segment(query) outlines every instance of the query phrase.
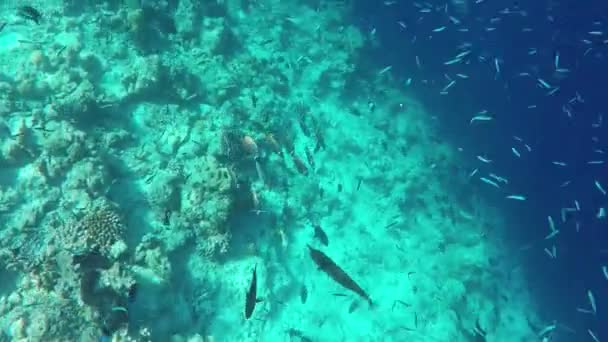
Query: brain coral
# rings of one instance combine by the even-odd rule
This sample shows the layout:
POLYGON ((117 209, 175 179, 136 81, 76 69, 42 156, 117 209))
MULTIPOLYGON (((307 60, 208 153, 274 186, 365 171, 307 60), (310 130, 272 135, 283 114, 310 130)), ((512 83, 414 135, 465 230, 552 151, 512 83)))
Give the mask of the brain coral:
POLYGON ((62 241, 73 252, 80 253, 97 252, 104 256, 109 257, 112 245, 121 240, 125 230, 125 227, 119 215, 108 204, 103 206, 95 207, 87 212, 76 224, 68 226, 63 233, 62 241))

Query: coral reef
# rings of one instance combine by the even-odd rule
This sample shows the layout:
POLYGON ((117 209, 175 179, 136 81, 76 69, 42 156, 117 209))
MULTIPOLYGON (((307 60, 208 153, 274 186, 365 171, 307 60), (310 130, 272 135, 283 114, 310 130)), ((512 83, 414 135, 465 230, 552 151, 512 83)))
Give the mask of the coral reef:
MULTIPOLYGON (((499 244, 483 237, 485 225, 500 225, 490 210, 462 193, 467 180, 454 149, 440 140, 426 110, 390 80, 369 82, 370 66, 362 60, 368 37, 348 21, 348 12, 336 4, 313 1, 180 1, 113 1, 82 4, 66 1, 36 26, 10 22, 0 38, 0 271, 15 274, 14 284, 0 287, 0 335, 16 341, 97 341, 101 336, 121 341, 278 341, 297 336, 302 340, 384 340, 388 331, 398 340, 410 339, 407 328, 417 319, 417 340, 464 339, 480 315, 490 334, 517 339, 531 336, 527 330, 516 337, 502 317, 520 310, 499 306, 495 287, 485 284, 490 275, 504 272, 487 261, 499 244), (378 306, 370 311, 348 295, 333 296, 337 287, 315 269, 305 253, 307 244, 317 244, 310 227, 316 224, 327 232, 331 254, 366 287, 378 306), (255 320, 243 321, 244 292, 248 288, 254 266, 259 272, 255 320), (301 299, 300 288, 306 288, 308 299, 301 299), (339 325, 348 336, 331 329, 339 325), (396 309, 394 302, 410 305, 396 309)), ((511 296, 513 302, 528 303, 524 290, 511 296)), ((504 286, 521 287, 521 277, 504 286)))

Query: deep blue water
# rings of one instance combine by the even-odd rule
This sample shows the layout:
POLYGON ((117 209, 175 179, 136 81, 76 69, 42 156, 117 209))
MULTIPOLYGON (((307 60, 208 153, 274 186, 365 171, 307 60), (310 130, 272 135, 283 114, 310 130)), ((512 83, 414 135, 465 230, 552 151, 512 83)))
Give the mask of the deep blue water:
POLYGON ((508 1, 488 0, 477 4, 471 0, 467 14, 456 14, 452 5, 448 6, 447 14, 443 9, 444 3, 433 2, 434 11, 422 14, 412 1, 398 1, 389 6, 380 1, 358 1, 354 18, 367 33, 374 30, 379 45, 367 53, 380 65, 392 65, 394 74, 413 79, 408 92, 413 92, 439 120, 439 125, 446 140, 462 148, 474 164, 476 155, 488 155, 494 160, 488 170, 509 179, 509 190, 528 195, 525 204, 504 201, 504 195, 483 187, 472 187, 473 191, 482 191, 487 201, 503 209, 512 224, 508 233, 515 245, 533 243, 532 248, 513 256, 526 267, 533 291, 547 319, 555 319, 577 330, 576 340, 592 340, 586 330, 591 328, 600 339, 608 337, 608 312, 603 304, 596 317, 578 312, 576 308, 588 308, 587 289, 593 292, 597 302, 608 302, 608 281, 602 274, 601 265, 608 265, 608 221, 596 218, 599 208, 608 206, 607 197, 596 188, 595 181, 608 188, 608 164, 588 165, 589 160, 607 160, 606 123, 600 124, 601 116, 607 119, 608 40, 606 33, 608 20, 608 1, 508 1), (560 234, 555 241, 558 257, 551 260, 542 248, 552 245, 544 239, 548 232, 548 216, 559 222, 561 207, 574 207, 576 199, 582 208, 559 226, 560 234), (483 109, 495 116, 494 124, 472 128, 468 120, 483 109), (461 51, 456 48, 469 42, 471 53, 463 64, 447 66, 443 64, 461 51), (448 82, 443 73, 453 78, 455 73, 468 74, 465 87, 460 79, 445 97, 438 93, 448 82), (521 144, 514 140, 513 135, 520 137, 533 149, 516 159, 510 148, 523 149, 521 144), (535 79, 539 78, 560 89, 550 96, 535 79), (555 77, 555 56, 559 54, 559 67, 571 70, 563 77, 555 77), (460 25, 454 25, 447 15, 452 15, 461 21, 460 25), (494 58, 499 60, 500 73, 496 75, 494 58), (446 25, 446 30, 435 33, 431 30, 446 25), (568 102, 578 94, 584 101, 568 102), (589 31, 602 31, 601 36, 589 35, 589 31), (517 77, 520 72, 531 73, 529 77, 517 77), (566 105, 572 118, 561 109, 566 105), (456 28, 467 28, 469 32, 458 32, 456 28), (563 168, 552 161, 567 163, 563 168), (576 221, 580 226, 580 233, 575 231, 576 221), (417 66, 415 56, 421 61, 421 68, 417 66), (511 14, 499 13, 508 8, 511 14), (569 186, 559 186, 569 180, 569 186), (532 30, 522 33, 524 27, 532 30))

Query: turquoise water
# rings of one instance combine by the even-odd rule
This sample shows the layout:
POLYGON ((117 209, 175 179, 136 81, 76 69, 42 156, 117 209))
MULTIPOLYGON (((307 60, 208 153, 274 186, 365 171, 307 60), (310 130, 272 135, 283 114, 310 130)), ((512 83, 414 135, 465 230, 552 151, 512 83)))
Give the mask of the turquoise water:
POLYGON ((506 238, 511 218, 477 192, 486 185, 470 179, 476 165, 461 148, 441 135, 437 116, 416 95, 416 88, 385 65, 367 59, 367 51, 374 46, 375 36, 354 24, 348 4, 319 1, 181 1, 175 2, 142 1, 54 4, 52 8, 36 3, 43 15, 40 25, 16 14, 15 8, 4 8, 6 25, 0 33, 0 215, 0 341, 352 341, 534 341, 551 320, 540 313, 527 285, 526 269, 519 264, 521 249, 506 238), (349 276, 350 280, 311 258, 310 248, 321 251, 349 276), (254 287, 252 315, 246 320, 247 293, 254 287), (354 282, 364 294, 352 291, 354 282), (256 285, 250 286, 256 269, 256 285))

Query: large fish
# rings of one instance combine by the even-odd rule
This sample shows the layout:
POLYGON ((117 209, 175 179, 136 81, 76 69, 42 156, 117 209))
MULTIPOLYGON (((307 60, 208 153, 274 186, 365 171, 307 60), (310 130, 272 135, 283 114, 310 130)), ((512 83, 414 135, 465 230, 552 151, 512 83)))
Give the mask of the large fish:
POLYGON ((354 292, 369 302, 370 306, 373 304, 369 296, 347 273, 324 253, 308 245, 310 255, 313 260, 322 271, 326 273, 335 281, 344 287, 354 292))
POLYGON ((252 279, 246 296, 245 311, 245 318, 248 319, 252 316, 256 304, 262 300, 257 298, 257 277, 256 273, 257 265, 255 265, 253 270, 252 279))

